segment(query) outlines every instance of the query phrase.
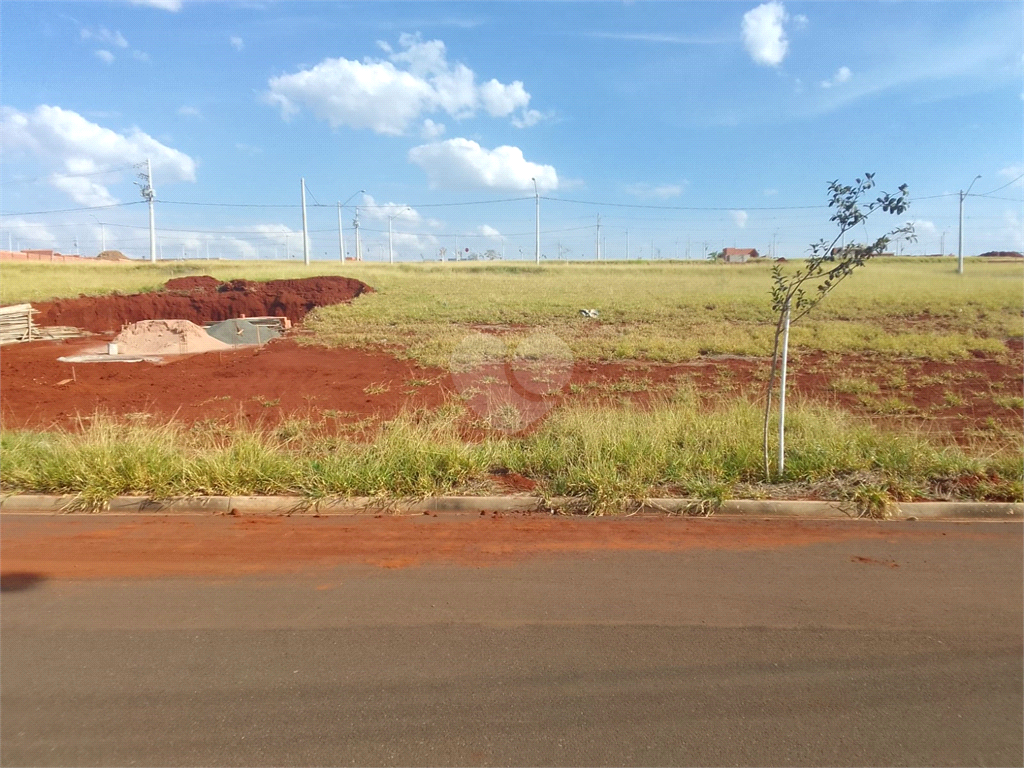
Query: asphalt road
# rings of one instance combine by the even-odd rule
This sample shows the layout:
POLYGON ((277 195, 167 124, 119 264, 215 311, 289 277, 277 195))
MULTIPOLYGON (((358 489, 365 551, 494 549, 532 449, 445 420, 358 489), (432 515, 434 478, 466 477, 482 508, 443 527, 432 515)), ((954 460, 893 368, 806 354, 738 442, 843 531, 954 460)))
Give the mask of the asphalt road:
POLYGON ((1020 524, 890 523, 885 536, 770 548, 709 547, 670 552, 610 552, 546 555, 486 568, 431 564, 398 569, 355 564, 249 576, 63 579, 7 575, 0 614, 0 761, 4 765, 1016 765, 1024 764, 1024 571, 1020 524))

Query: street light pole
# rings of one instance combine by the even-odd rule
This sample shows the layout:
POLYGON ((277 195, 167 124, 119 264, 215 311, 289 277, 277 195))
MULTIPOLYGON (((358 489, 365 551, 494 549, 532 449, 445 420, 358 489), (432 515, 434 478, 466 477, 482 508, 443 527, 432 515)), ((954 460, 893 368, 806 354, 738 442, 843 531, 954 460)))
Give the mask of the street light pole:
POLYGON ((340 259, 343 263, 345 260, 345 249, 343 233, 342 218, 342 208, 346 206, 357 194, 365 193, 365 190, 359 190, 358 192, 354 193, 343 203, 337 202, 338 218, 339 240, 340 259))
POLYGON ((301 204, 303 232, 303 249, 304 265, 309 266, 310 262, 308 236, 306 206, 306 191, 304 178, 301 178, 301 204))
POLYGON ((355 214, 353 222, 353 225, 355 233, 355 257, 357 261, 363 261, 360 235, 359 226, 358 205, 355 209, 355 214))
POLYGON ((537 264, 540 265, 540 235, 539 220, 540 212, 539 191, 535 177, 531 177, 535 187, 536 214, 535 215, 535 259, 537 264))
POLYGON ((410 208, 406 207, 397 213, 388 217, 389 231, 389 239, 388 243, 389 257, 389 263, 394 264, 393 251, 393 243, 392 224, 393 220, 410 208))
POLYGON ((971 183, 966 192, 962 191, 959 194, 959 220, 958 265, 957 274, 964 274, 963 251, 963 205, 965 197, 969 194, 971 188, 976 181, 982 177, 979 173, 971 183))

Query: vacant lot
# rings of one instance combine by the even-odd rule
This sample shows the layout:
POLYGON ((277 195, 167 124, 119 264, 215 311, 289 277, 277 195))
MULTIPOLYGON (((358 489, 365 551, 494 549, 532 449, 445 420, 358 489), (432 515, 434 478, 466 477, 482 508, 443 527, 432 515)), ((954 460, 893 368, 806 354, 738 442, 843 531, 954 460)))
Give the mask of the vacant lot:
POLYGON ((390 496, 503 489, 588 495, 595 509, 613 508, 622 498, 671 493, 714 499, 732 495, 786 495, 858 498, 878 505, 890 498, 1020 498, 1022 437, 1022 265, 968 261, 967 275, 957 276, 951 260, 892 260, 873 263, 841 287, 815 314, 794 327, 791 349, 792 414, 786 475, 766 484, 760 466, 758 403, 764 395, 771 330, 768 265, 666 264, 431 264, 415 265, 198 262, 85 269, 53 265, 4 265, 3 302, 154 289, 170 278, 193 274, 260 280, 343 273, 376 289, 349 303, 315 309, 290 339, 257 350, 194 356, 158 366, 79 366, 73 371, 55 359, 71 345, 35 344, 6 347, 3 354, 4 488, 81 493, 92 504, 118 493, 302 493, 315 498, 340 494, 390 496), (583 318, 579 309, 598 309, 599 318, 583 318))

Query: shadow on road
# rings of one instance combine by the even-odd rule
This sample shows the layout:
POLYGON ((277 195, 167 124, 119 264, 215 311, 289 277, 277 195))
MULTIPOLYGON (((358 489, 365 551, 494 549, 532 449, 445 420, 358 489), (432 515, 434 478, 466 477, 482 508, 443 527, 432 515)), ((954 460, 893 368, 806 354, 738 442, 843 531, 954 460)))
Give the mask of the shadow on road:
POLYGON ((6 573, 0 573, 0 593, 23 591, 30 589, 40 584, 47 578, 39 573, 25 572, 8 572, 6 573))

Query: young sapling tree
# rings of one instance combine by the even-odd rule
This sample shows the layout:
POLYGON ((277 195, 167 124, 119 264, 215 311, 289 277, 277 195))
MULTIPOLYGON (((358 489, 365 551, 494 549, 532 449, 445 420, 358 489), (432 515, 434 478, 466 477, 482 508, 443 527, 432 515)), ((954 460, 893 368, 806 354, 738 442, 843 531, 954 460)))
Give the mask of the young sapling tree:
POLYGON ((778 473, 780 477, 784 470, 785 388, 789 327, 813 310, 842 281, 872 258, 883 253, 891 240, 896 237, 914 241, 913 223, 909 223, 891 230, 869 244, 850 243, 837 247, 847 234, 877 211, 899 216, 909 208, 909 193, 907 184, 900 185, 897 194, 885 193, 862 207, 861 198, 874 187, 874 174, 866 173, 863 179, 857 178, 852 186, 833 181, 829 185, 829 207, 835 210, 829 221, 835 222, 839 231, 831 241, 824 239, 812 244, 808 258, 795 270, 784 269, 782 264, 775 263, 772 273, 772 311, 776 318, 771 365, 764 415, 763 450, 765 480, 771 482, 769 434, 772 395, 777 375, 780 379, 778 473))

